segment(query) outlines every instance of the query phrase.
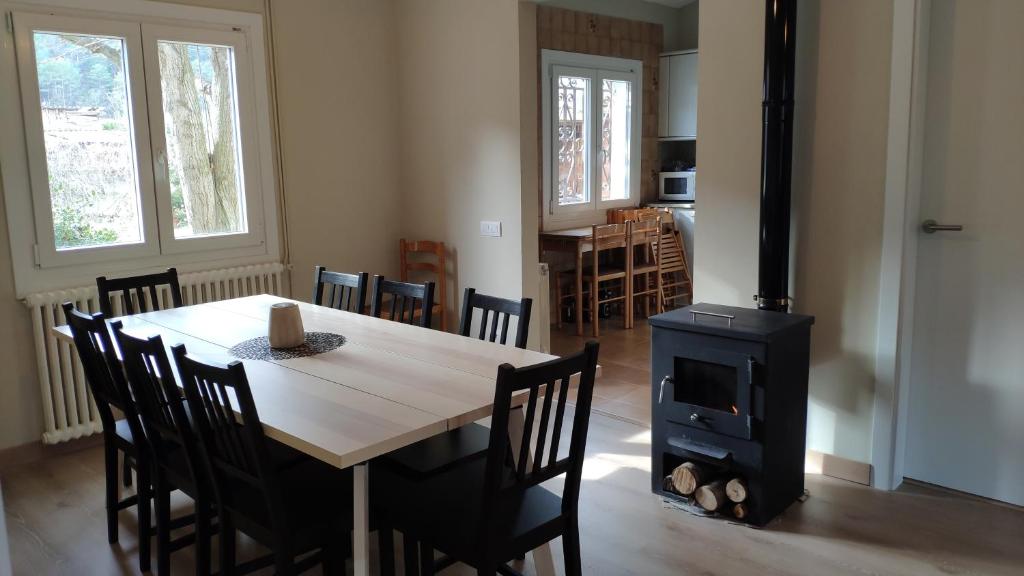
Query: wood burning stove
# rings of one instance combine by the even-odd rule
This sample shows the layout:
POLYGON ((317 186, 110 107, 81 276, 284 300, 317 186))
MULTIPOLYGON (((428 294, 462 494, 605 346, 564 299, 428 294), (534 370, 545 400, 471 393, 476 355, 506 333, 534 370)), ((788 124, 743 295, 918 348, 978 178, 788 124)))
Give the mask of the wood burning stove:
POLYGON ((803 494, 810 328, 814 317, 770 311, 705 304, 698 304, 652 317, 652 489, 657 493, 679 498, 684 497, 664 484, 666 477, 687 461, 700 467, 705 477, 699 483, 744 479, 746 492, 742 519, 761 526, 803 494))

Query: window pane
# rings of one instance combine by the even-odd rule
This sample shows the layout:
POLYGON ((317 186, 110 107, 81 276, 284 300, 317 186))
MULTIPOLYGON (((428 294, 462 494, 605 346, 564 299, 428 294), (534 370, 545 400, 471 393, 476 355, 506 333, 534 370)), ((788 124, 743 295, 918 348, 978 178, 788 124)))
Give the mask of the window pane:
POLYGON ((240 169, 237 103, 233 50, 228 47, 166 41, 158 41, 158 47, 172 209, 175 239, 246 232, 244 200, 240 169))
POLYGON ((133 138, 134 134, 125 73, 125 48, 123 39, 89 35, 43 32, 33 32, 35 52, 56 250, 135 243, 142 241, 138 178, 133 138))
POLYGON ((600 158, 601 166, 601 201, 628 199, 630 191, 629 173, 630 163, 631 102, 631 81, 604 79, 602 83, 602 125, 600 158))
POLYGON ((557 130, 558 198, 558 205, 568 205, 590 202, 587 184, 586 133, 588 129, 587 104, 590 92, 589 78, 559 75, 557 79, 557 100, 558 122, 557 130))

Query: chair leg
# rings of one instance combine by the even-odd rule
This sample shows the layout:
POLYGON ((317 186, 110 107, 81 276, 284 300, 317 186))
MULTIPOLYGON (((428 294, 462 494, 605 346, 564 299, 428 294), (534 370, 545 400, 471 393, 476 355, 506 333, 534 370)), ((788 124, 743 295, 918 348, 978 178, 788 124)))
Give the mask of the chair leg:
POLYGON ((597 338, 599 335, 599 283, 596 278, 596 269, 594 282, 591 282, 591 311, 592 331, 593 337, 597 338))
POLYGON ((211 519, 212 513, 205 499, 200 498, 195 501, 195 528, 196 540, 195 544, 196 564, 196 572, 197 576, 209 576, 211 569, 211 519))
POLYGON ((143 465, 137 463, 138 469, 137 487, 138 501, 137 505, 140 571, 144 573, 150 571, 151 565, 152 521, 152 495, 153 491, 151 483, 149 470, 143 465))
POLYGON ((157 576, 170 576, 170 489, 158 470, 155 476, 155 498, 157 533, 157 576))
POLYGON ((122 467, 123 487, 128 488, 132 486, 132 470, 129 459, 127 454, 124 454, 122 462, 122 467))
POLYGON ((555 296, 554 301, 556 304, 556 327, 560 329, 562 326, 562 296, 560 274, 557 272, 554 273, 555 279, 555 296))
POLYGON ((382 576, 394 576, 395 572, 394 559, 394 535, 393 530, 388 524, 383 524, 378 527, 380 566, 382 576))
POLYGON ((563 543, 565 566, 565 574, 568 576, 582 576, 579 532, 578 531, 578 520, 573 517, 568 523, 563 534, 563 543))
POLYGON ((219 533, 220 559, 220 574, 223 576, 230 576, 235 572, 236 558, 236 534, 233 519, 230 513, 225 510, 221 509, 218 515, 218 520, 220 528, 219 533))
POLYGON ((118 529, 117 505, 118 501, 117 493, 118 471, 118 452, 111 442, 105 441, 104 448, 105 470, 106 507, 108 536, 108 542, 112 544, 117 543, 119 538, 118 529))
POLYGON ((411 537, 408 533, 403 534, 403 555, 405 574, 408 576, 418 576, 418 566, 417 541, 411 537))
POLYGON ((420 544, 420 576, 434 576, 434 549, 429 543, 421 541, 420 544))

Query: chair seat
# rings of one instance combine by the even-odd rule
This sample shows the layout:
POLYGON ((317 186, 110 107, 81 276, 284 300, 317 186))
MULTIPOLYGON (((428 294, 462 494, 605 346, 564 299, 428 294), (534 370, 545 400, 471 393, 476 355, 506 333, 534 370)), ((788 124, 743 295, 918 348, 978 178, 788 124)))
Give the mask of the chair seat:
MULTIPOLYGON (((411 529, 416 537, 425 540, 435 549, 462 559, 480 558, 479 541, 484 530, 490 530, 492 542, 501 543, 508 548, 497 551, 504 561, 510 560, 523 551, 538 546, 547 539, 530 533, 563 523, 561 498, 542 486, 533 486, 499 502, 498 517, 512 520, 484 526, 482 516, 486 458, 478 458, 422 480, 412 479, 383 466, 372 476, 371 499, 375 508, 385 513, 393 524, 411 529)), ((506 472, 511 479, 512 470, 506 466, 506 472)))
MULTIPOLYGON (((305 457, 292 449, 279 444, 279 448, 271 449, 272 460, 277 469, 285 512, 288 516, 288 526, 296 553, 301 553, 321 546, 324 534, 329 530, 351 530, 353 515, 351 506, 353 485, 351 469, 341 470, 315 459, 305 457)), ((224 494, 225 504, 232 512, 238 528, 264 545, 273 546, 270 514, 264 493, 245 482, 231 482, 230 489, 224 494)))
POLYGON ((486 455, 490 437, 490 428, 478 424, 472 423, 447 432, 436 435, 383 456, 377 459, 384 465, 392 468, 395 472, 411 478, 420 479, 449 470, 470 460, 486 455))

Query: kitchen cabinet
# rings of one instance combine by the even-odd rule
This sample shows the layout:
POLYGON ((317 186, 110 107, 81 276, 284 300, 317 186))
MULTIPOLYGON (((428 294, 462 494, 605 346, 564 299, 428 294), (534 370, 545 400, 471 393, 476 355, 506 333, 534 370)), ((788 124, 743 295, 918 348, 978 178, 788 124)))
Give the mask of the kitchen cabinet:
POLYGON ((659 138, 670 139, 696 139, 697 131, 698 60, 698 51, 692 50, 662 55, 660 59, 659 80, 659 138))

